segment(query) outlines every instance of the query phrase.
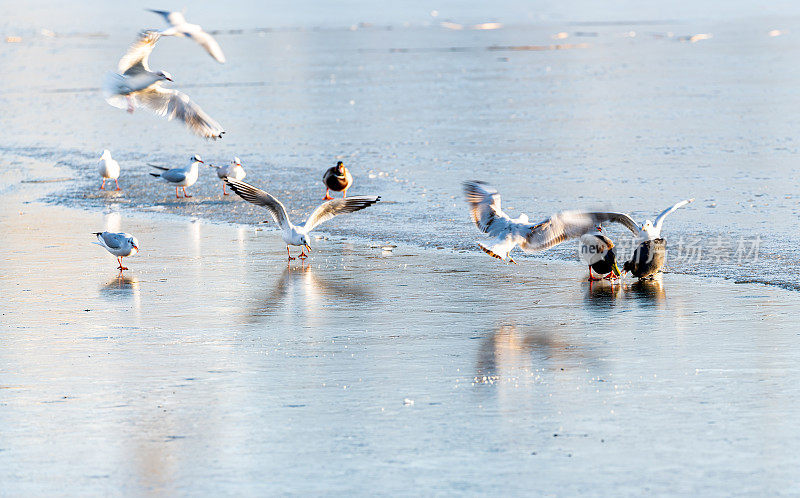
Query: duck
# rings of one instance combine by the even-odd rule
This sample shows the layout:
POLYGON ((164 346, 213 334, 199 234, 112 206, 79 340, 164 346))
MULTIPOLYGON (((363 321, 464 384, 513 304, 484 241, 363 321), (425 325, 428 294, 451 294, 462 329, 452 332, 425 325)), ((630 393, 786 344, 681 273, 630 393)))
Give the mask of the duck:
POLYGON ((178 187, 182 188, 183 192, 185 198, 193 196, 187 194, 185 189, 195 184, 199 175, 199 164, 205 164, 199 155, 195 154, 190 158, 190 162, 188 166, 173 168, 172 169, 150 164, 150 166, 163 171, 163 173, 150 173, 153 177, 161 178, 175 186, 176 192, 176 198, 181 198, 178 194, 178 187))
POLYGON ((343 197, 346 198, 347 189, 352 185, 353 179, 348 169, 343 165, 342 161, 338 161, 336 166, 330 168, 323 174, 323 182, 326 187, 326 193, 323 200, 330 200, 334 198, 330 194, 330 189, 336 192, 343 191, 343 197))
POLYGON ((118 179, 120 175, 120 167, 118 162, 111 157, 111 152, 107 149, 104 150, 99 161, 99 166, 98 171, 103 180, 100 190, 104 190, 106 180, 111 179, 115 181, 117 191, 121 190, 118 183, 118 179))
POLYGON ((94 232, 93 235, 97 236, 97 241, 93 243, 102 247, 117 258, 119 265, 117 269, 121 271, 129 269, 122 265, 121 258, 137 254, 139 250, 139 244, 136 238, 132 235, 128 233, 117 233, 105 231, 103 232, 94 232))
POLYGON ((608 237, 602 233, 602 226, 598 225, 596 228, 596 233, 586 233, 580 237, 579 252, 582 259, 586 262, 589 267, 589 282, 604 279, 613 280, 618 278, 621 273, 617 263, 615 247, 613 241, 608 237), (600 276, 596 279, 592 273, 592 269, 600 276))
POLYGON ((616 213, 613 220, 622 224, 630 230, 636 238, 636 247, 631 259, 623 263, 623 272, 628 273, 641 280, 654 278, 662 269, 666 260, 666 241, 661 235, 664 220, 669 214, 682 207, 691 203, 695 200, 691 198, 676 203, 663 211, 652 221, 648 219, 639 226, 629 215, 622 213, 616 213))
MULTIPOLYGON (((227 178, 232 178, 236 180, 241 180, 247 175, 238 157, 234 157, 230 165, 222 167, 211 164, 208 164, 208 166, 216 169, 217 177, 223 180, 227 178)), ((226 183, 223 181, 223 195, 229 195, 226 190, 226 183)))

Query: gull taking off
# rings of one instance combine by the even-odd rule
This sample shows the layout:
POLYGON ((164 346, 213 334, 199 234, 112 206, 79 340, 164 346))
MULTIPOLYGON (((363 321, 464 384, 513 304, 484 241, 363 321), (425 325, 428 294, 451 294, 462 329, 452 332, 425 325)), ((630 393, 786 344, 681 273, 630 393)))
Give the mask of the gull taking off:
MULTIPOLYGON (((230 165, 222 167, 223 166, 216 166, 211 164, 207 165, 216 169, 217 176, 221 179, 230 178, 237 180, 241 180, 247 175, 238 157, 234 157, 230 165)), ((226 184, 223 180, 223 195, 229 195, 226 191, 226 184)))
POLYGON ((153 173, 149 173, 155 177, 159 177, 174 185, 176 190, 176 198, 181 198, 178 194, 178 188, 181 187, 185 198, 191 196, 186 194, 185 188, 195 184, 199 175, 199 164, 204 164, 199 155, 195 155, 190 158, 190 162, 188 166, 173 168, 171 169, 150 164, 150 166, 163 171, 161 174, 153 173))
POLYGON ((380 196, 360 196, 343 199, 338 199, 325 202, 315 209, 305 222, 295 225, 289 220, 285 207, 281 202, 268 193, 244 182, 230 178, 223 178, 233 191, 248 202, 265 207, 282 230, 282 237, 287 246, 288 260, 294 260, 289 251, 289 245, 304 247, 299 257, 304 260, 307 256, 305 250, 312 251, 308 241, 308 234, 319 225, 337 215, 358 211, 374 204, 380 200, 380 196))
POLYGON ((165 36, 187 37, 193 40, 205 49, 218 63, 226 63, 225 57, 219 45, 213 37, 202 29, 199 25, 188 23, 182 13, 148 9, 151 12, 161 15, 170 26, 170 27, 159 32, 160 35, 165 36))
POLYGON ((635 250, 631 260, 624 263, 623 270, 640 279, 651 278, 664 267, 666 255, 666 240, 660 236, 665 217, 677 209, 691 203, 695 199, 687 199, 677 203, 663 211, 656 217, 654 222, 648 219, 640 227, 628 214, 614 213, 614 221, 623 224, 637 237, 639 244, 635 250))
POLYGON ((108 104, 123 109, 127 107, 129 113, 134 112, 134 106, 144 107, 169 120, 176 118, 182 121, 194 133, 202 137, 214 139, 221 138, 224 131, 222 127, 182 92, 162 86, 162 80, 173 81, 171 75, 165 71, 151 71, 148 64, 148 58, 160 36, 157 32, 144 31, 119 61, 118 68, 121 74, 109 72, 103 81, 103 91, 108 104))
POLYGON ((117 161, 112 158, 109 150, 105 149, 99 161, 99 166, 98 170, 100 175, 103 179, 100 189, 104 190, 105 183, 107 179, 114 179, 116 186, 115 190, 120 191, 118 180, 120 173, 120 167, 117 161))
POLYGON ((93 233, 99 241, 93 243, 104 247, 108 252, 117 257, 120 272, 129 268, 122 266, 121 258, 133 255, 139 252, 138 243, 136 238, 130 234, 126 233, 115 233, 106 231, 93 233))
POLYGON ((330 168, 323 174, 323 182, 326 187, 326 194, 323 200, 329 200, 334 198, 328 193, 332 190, 338 192, 343 190, 343 197, 346 197, 347 189, 352 185, 353 179, 348 169, 347 169, 340 160, 336 166, 330 168))
POLYGON ((469 204, 473 221, 480 230, 494 238, 489 246, 478 242, 478 246, 486 253, 496 258, 517 263, 510 257, 510 253, 517 245, 526 252, 530 252, 547 249, 568 240, 576 238, 590 231, 597 225, 603 222, 610 221, 617 213, 566 211, 558 213, 539 223, 529 223, 528 215, 522 214, 514 220, 501 210, 501 197, 497 190, 484 182, 476 181, 463 182, 464 193, 469 204))

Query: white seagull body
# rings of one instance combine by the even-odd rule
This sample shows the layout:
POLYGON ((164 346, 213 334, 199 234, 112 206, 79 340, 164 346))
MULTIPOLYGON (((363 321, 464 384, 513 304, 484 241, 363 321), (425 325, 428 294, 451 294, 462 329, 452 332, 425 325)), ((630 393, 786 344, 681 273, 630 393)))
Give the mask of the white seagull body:
POLYGON ((104 186, 107 179, 114 179, 116 186, 116 190, 120 190, 118 182, 118 179, 120 175, 120 167, 118 162, 112 158, 109 150, 105 149, 99 161, 98 171, 103 180, 100 189, 104 191, 104 186))
POLYGON ((150 173, 153 177, 161 178, 175 186, 176 192, 176 198, 179 198, 178 189, 180 186, 183 190, 184 197, 193 197, 186 194, 185 188, 195 184, 199 176, 199 164, 204 164, 199 155, 195 155, 190 158, 190 162, 187 166, 174 168, 170 169, 150 164, 150 166, 164 171, 160 174, 154 173, 150 173))
POLYGON ((129 269, 122 266, 121 258, 134 255, 138 252, 138 242, 135 237, 128 233, 98 232, 93 234, 97 237, 98 241, 93 243, 104 247, 108 252, 117 257, 120 271, 129 269))
MULTIPOLYGON (((221 179, 230 178, 236 180, 241 180, 247 175, 238 157, 234 157, 229 166, 217 166, 210 164, 208 165, 216 170, 217 177, 221 179)), ((229 195, 226 191, 226 185, 223 181, 223 195, 229 195)))
POLYGON ((282 237, 287 246, 287 252, 290 260, 294 259, 289 252, 289 245, 300 246, 304 248, 299 257, 303 260, 306 256, 305 250, 311 251, 307 235, 320 224, 340 214, 355 212, 375 204, 380 200, 380 196, 359 196, 341 199, 337 199, 325 202, 315 209, 305 222, 295 225, 289 219, 284 205, 274 197, 268 193, 244 182, 230 178, 223 179, 233 191, 248 202, 265 207, 269 212, 282 231, 282 237))
POLYGON ((147 108, 156 114, 171 120, 176 118, 182 121, 194 133, 202 137, 214 139, 221 138, 224 131, 222 127, 182 92, 161 86, 163 80, 173 81, 171 75, 164 71, 152 72, 148 65, 148 58, 160 36, 158 32, 144 31, 119 61, 118 68, 121 74, 109 72, 103 83, 103 89, 106 100, 110 105, 133 112, 135 106, 147 108))
POLYGON ((488 246, 478 241, 478 246, 486 253, 496 258, 516 263, 510 256, 510 252, 518 246, 527 253, 547 249, 568 240, 576 238, 594 229, 596 225, 608 221, 614 221, 618 213, 571 211, 560 212, 539 223, 529 223, 528 215, 522 214, 514 220, 501 210, 501 196, 495 188, 483 182, 469 181, 463 184, 466 199, 469 204, 473 221, 480 230, 494 238, 488 246))
POLYGON ((148 9, 151 12, 161 15, 170 26, 170 27, 159 32, 163 36, 187 37, 192 39, 201 46, 219 63, 225 63, 226 59, 219 45, 213 37, 202 29, 199 25, 188 23, 182 12, 173 12, 148 9))

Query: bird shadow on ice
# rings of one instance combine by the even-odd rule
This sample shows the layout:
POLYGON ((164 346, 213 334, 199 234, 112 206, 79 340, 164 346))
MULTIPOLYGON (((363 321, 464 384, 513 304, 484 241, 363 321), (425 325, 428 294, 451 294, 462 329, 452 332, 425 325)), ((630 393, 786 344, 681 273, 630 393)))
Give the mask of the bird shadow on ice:
POLYGON ((597 310, 608 310, 620 304, 632 302, 639 306, 650 307, 659 305, 665 301, 666 295, 664 287, 660 277, 652 280, 638 280, 632 283, 625 283, 613 284, 607 281, 602 281, 589 283, 584 298, 585 307, 597 310))
POLYGON ((329 279, 321 277, 313 270, 311 265, 302 262, 298 265, 287 265, 275 284, 271 293, 265 298, 259 299, 252 308, 250 314, 252 321, 258 321, 259 317, 277 315, 287 311, 296 314, 319 314, 324 313, 321 308, 329 306, 352 306, 374 301, 375 297, 372 292, 360 285, 344 281, 329 279))
POLYGON ((104 285, 100 287, 100 293, 103 298, 110 301, 125 300, 132 298, 139 290, 139 282, 137 278, 133 276, 127 276, 121 273, 104 285))

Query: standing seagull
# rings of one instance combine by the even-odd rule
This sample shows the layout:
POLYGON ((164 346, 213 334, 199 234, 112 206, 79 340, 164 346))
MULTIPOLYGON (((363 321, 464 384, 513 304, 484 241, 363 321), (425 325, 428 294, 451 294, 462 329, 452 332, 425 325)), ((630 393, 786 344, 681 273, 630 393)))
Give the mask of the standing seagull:
POLYGON ((304 247, 298 258, 306 259, 305 250, 311 251, 307 236, 312 230, 322 223, 340 214, 355 212, 375 204, 380 200, 380 196, 360 196, 343 199, 338 199, 325 202, 315 209, 305 222, 295 225, 289 220, 285 207, 281 202, 268 193, 244 182, 230 178, 222 179, 230 186, 233 191, 248 202, 265 207, 282 230, 282 237, 287 246, 288 260, 294 260, 289 251, 289 245, 304 247))
POLYGON ((629 272, 640 279, 651 278, 664 267, 666 255, 666 241, 661 236, 662 227, 665 217, 677 209, 691 203, 695 199, 687 199, 677 203, 663 211, 656 217, 654 222, 648 219, 640 227, 628 214, 614 213, 614 219, 610 220, 624 224, 637 238, 638 243, 631 260, 623 263, 623 271, 629 272))
POLYGON ((491 245, 477 244, 483 251, 496 258, 517 263, 510 257, 510 253, 517 245, 526 252, 530 252, 547 249, 568 240, 580 237, 602 222, 611 221, 618 213, 567 211, 558 213, 539 223, 531 224, 527 215, 522 214, 514 220, 501 210, 501 196, 495 188, 483 182, 477 181, 468 181, 463 183, 464 193, 469 204, 472 218, 478 228, 494 238, 491 245))
POLYGON ((225 63, 226 59, 219 45, 213 37, 203 30, 201 26, 188 23, 182 12, 173 12, 150 9, 146 9, 152 12, 161 15, 170 26, 170 27, 159 32, 160 35, 165 36, 187 37, 192 39, 200 45, 219 63, 225 63))
POLYGON ((117 258, 119 264, 118 268, 120 271, 129 269, 122 265, 121 258, 129 256, 138 253, 138 242, 136 238, 130 234, 126 233, 115 233, 106 231, 93 233, 99 241, 93 243, 101 246, 117 258))
MULTIPOLYGON (((247 175, 238 157, 234 157, 230 165, 222 167, 209 164, 208 166, 216 169, 217 176, 221 179, 230 178, 237 180, 241 180, 247 175)), ((225 182, 223 180, 223 195, 228 195, 225 182)))
POLYGON ((159 177, 174 185, 176 190, 176 198, 181 198, 178 194, 178 188, 182 187, 184 198, 192 196, 186 194, 185 188, 191 186, 196 183, 199 175, 199 164, 204 164, 199 155, 195 155, 190 158, 190 164, 187 166, 174 168, 170 169, 150 164, 150 166, 163 171, 163 173, 149 173, 155 177, 159 177))
POLYGON ((99 161, 99 166, 98 170, 103 180, 100 189, 104 190, 105 183, 107 179, 113 179, 115 182, 117 191, 121 190, 118 183, 118 179, 120 174, 120 167, 117 161, 112 158, 109 150, 105 149, 99 161))
POLYGON ((182 121, 194 133, 202 137, 214 139, 222 138, 223 128, 185 94, 176 90, 162 87, 162 80, 173 81, 171 75, 165 71, 152 72, 148 65, 148 58, 160 36, 157 32, 144 31, 119 61, 118 69, 122 74, 108 72, 103 83, 103 89, 106 100, 110 105, 133 112, 135 105, 147 108, 158 115, 171 120, 176 118, 182 121))
POLYGON ((337 191, 335 192, 343 191, 343 197, 346 198, 347 189, 352 185, 353 179, 348 169, 347 169, 340 160, 336 166, 330 168, 323 174, 323 182, 326 187, 326 194, 323 200, 330 200, 334 198, 330 196, 330 190, 337 191))
POLYGON ((610 280, 619 277, 621 273, 617 265, 616 254, 613 241, 608 237, 602 234, 602 228, 599 224, 596 228, 597 233, 587 233, 580 236, 579 252, 582 259, 586 262, 589 267, 589 281, 596 281, 603 277, 610 280), (595 278, 592 274, 593 269, 599 274, 600 278, 595 278))

